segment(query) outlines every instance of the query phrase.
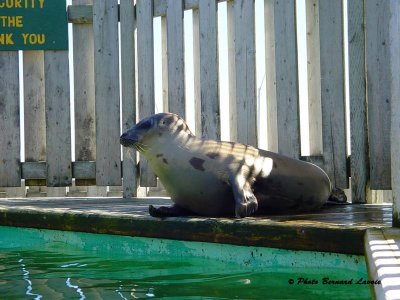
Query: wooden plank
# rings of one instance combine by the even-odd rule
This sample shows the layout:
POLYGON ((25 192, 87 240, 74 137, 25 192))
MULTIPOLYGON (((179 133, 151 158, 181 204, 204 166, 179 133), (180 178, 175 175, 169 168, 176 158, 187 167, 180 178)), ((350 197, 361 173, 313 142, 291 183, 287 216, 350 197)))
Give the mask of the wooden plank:
POLYGON ((195 101, 196 115, 196 135, 218 140, 221 138, 220 125, 219 93, 218 78, 218 43, 217 30, 218 26, 217 19, 217 0, 204 0, 199 2, 199 9, 193 11, 194 70, 195 101))
POLYGON ((348 18, 348 52, 349 68, 350 112, 351 142, 351 177, 352 203, 366 203, 366 197, 367 181, 369 176, 368 163, 367 117, 365 75, 365 41, 364 0, 353 0, 347 2, 348 18))
POLYGON ((400 227, 400 155, 399 157, 400 149, 400 41, 398 37, 400 36, 400 2, 392 0, 390 4, 391 17, 390 22, 390 39, 391 43, 390 52, 390 64, 391 68, 390 72, 391 80, 391 94, 392 98, 391 109, 391 162, 393 201, 393 226, 400 227))
POLYGON ((275 0, 264 0, 264 16, 265 38, 265 71, 266 69, 265 78, 266 87, 267 109, 267 128, 268 150, 275 152, 278 152, 278 131, 277 108, 276 87, 275 52, 275 41, 274 18, 274 4, 275 0))
POLYGON ((162 60, 162 86, 163 106, 163 110, 164 112, 168 112, 168 61, 167 40, 167 19, 165 16, 161 17, 161 40, 162 38, 161 44, 162 50, 161 48, 162 54, 161 52, 162 60))
MULTIPOLYGON (((154 62, 153 53, 154 49, 153 40, 153 10, 152 1, 138 0, 136 5, 137 29, 137 36, 138 76, 138 90, 139 120, 155 113, 154 90, 154 62)), ((143 156, 140 156, 140 185, 148 187, 151 186, 156 186, 157 182, 155 175, 150 169, 148 163, 143 156)))
POLYGON ((193 39, 193 71, 194 99, 195 121, 195 135, 201 137, 202 135, 202 128, 201 93, 200 68, 200 18, 199 9, 195 9, 192 11, 193 39))
POLYGON ((118 30, 118 0, 94 1, 93 12, 94 22, 93 26, 94 34, 94 54, 95 73, 96 129, 96 184, 101 186, 110 185, 121 185, 120 145, 119 140, 120 132, 119 65, 118 30))
MULTIPOLYGON (((238 0, 233 3, 233 18, 230 22, 230 26, 234 25, 234 45, 235 83, 233 86, 235 90, 235 100, 231 102, 231 138, 245 144, 257 146, 257 113, 256 90, 255 63, 255 26, 254 22, 255 16, 254 5, 254 1, 238 0)), ((230 9, 230 14, 232 14, 232 10, 230 9)))
POLYGON ((322 109, 323 143, 325 166, 325 170, 329 176, 333 186, 344 189, 348 187, 348 178, 346 170, 346 136, 345 113, 344 76, 343 31, 342 4, 342 0, 319 0, 320 45, 321 77, 321 95, 322 109))
MULTIPOLYGON (((31 180, 46 179, 47 175, 46 162, 22 162, 22 178, 31 180)), ((72 176, 77 179, 81 179, 90 180, 95 179, 96 175, 96 163, 93 161, 76 161, 72 163, 72 176)))
POLYGON ((183 16, 184 9, 183 8, 183 0, 167 0, 167 40, 168 62, 168 111, 179 115, 184 118, 186 114, 185 113, 185 77, 184 54, 183 16))
POLYGON ((300 138, 299 115, 298 73, 297 50, 295 0, 277 0, 275 3, 274 19, 275 33, 276 82, 277 111, 278 129, 278 149, 279 153, 295 158, 299 158, 300 154, 300 138))
POLYGON ((0 151, 1 155, 0 164, 0 187, 16 187, 21 186, 20 155, 20 128, 19 93, 19 69, 18 52, 10 52, 0 52, 0 126, 1 130, 0 139, 0 151))
MULTIPOLYGON (((94 53, 93 26, 82 22, 78 24, 73 24, 73 40, 74 70, 74 93, 75 115, 75 161, 96 161, 96 140, 95 107, 94 63, 94 53)), ((81 5, 87 7, 92 4, 92 0, 73 0, 74 6, 81 5)), ((77 186, 90 183, 86 180, 82 182, 78 179, 75 180, 77 186)))
MULTIPOLYGON (((25 162, 46 161, 46 133, 45 110, 45 93, 44 70, 44 51, 23 51, 23 69, 24 91, 24 117, 25 157, 25 162)), ((40 183, 36 180, 32 181, 26 178, 25 183, 26 186, 39 185, 46 185, 46 180, 40 183)))
POLYGON ((71 185, 72 181, 71 158, 71 134, 70 121, 69 66, 68 51, 45 51, 44 55, 45 75, 45 89, 46 103, 45 107, 46 111, 46 142, 47 182, 47 186, 52 187, 58 187, 71 185))
POLYGON ((229 109, 230 117, 229 115, 230 133, 230 141, 237 141, 236 118, 237 113, 236 104, 236 82, 235 47, 235 22, 234 1, 227 1, 227 29, 228 51, 228 69, 229 91, 229 109))
POLYGON ((91 0, 85 1, 87 0, 78 1, 80 0, 73 0, 72 2, 73 6, 69 5, 68 8, 67 12, 68 16, 68 22, 75 24, 92 24, 93 22, 93 6, 91 5, 92 1, 91 0))
POLYGON ((319 0, 311 0, 305 1, 306 9, 306 23, 307 63, 307 72, 308 92, 309 132, 309 137, 310 155, 319 155, 323 153, 322 130, 321 96, 320 63, 320 51, 319 24, 319 0))
MULTIPOLYGON (((121 0, 120 5, 121 44, 121 60, 124 64, 121 64, 122 114, 122 130, 125 131, 132 127, 136 122, 136 108, 135 65, 135 41, 134 30, 136 23, 134 5, 131 0, 121 0)), ((136 153, 129 154, 127 149, 123 148, 123 197, 126 198, 137 197, 137 190, 136 153)))
POLYGON ((391 189, 391 178, 390 139, 390 103, 392 99, 390 85, 389 31, 390 1, 366 0, 366 54, 367 76, 368 116, 369 129, 368 127, 370 166, 370 183, 371 189, 391 189))

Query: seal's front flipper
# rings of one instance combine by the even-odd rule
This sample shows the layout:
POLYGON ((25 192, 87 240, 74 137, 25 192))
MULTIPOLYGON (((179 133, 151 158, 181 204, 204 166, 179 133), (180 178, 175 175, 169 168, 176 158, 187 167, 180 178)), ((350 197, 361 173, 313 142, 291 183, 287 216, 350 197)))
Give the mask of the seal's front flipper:
POLYGON ((229 178, 229 182, 231 185, 234 197, 235 203, 235 216, 238 218, 248 217, 258 210, 258 203, 257 199, 253 193, 249 183, 248 183, 243 175, 239 173, 240 174, 232 174, 229 178))
POLYGON ((349 204, 351 203, 347 202, 347 197, 344 191, 340 189, 336 188, 333 188, 326 205, 342 205, 349 204))
POLYGON ((157 207, 157 208, 150 204, 149 209, 149 214, 153 217, 163 218, 166 217, 178 217, 183 216, 194 215, 191 212, 181 207, 176 205, 168 206, 163 206, 157 207))

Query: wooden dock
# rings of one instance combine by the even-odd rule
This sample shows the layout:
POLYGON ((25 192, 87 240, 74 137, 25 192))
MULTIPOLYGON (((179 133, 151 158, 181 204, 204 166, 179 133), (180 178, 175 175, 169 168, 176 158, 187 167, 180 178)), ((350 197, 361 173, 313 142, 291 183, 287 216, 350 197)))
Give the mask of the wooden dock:
POLYGON ((392 217, 392 205, 349 205, 324 207, 321 211, 312 214, 259 216, 242 219, 228 218, 212 218, 194 217, 157 219, 150 216, 147 211, 149 204, 158 205, 169 205, 169 198, 126 199, 122 198, 23 198, 13 199, 0 199, 0 225, 96 233, 100 233, 181 240, 223 243, 241 245, 257 246, 297 250, 304 250, 341 253, 348 254, 364 254, 364 237, 367 229, 378 229, 391 227, 392 217))

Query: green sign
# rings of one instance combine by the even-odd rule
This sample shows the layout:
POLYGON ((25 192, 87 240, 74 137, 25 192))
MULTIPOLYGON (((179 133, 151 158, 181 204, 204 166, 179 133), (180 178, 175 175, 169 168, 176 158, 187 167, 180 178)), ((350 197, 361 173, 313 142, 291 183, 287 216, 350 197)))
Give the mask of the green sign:
POLYGON ((68 49, 68 28, 66 8, 66 0, 0 0, 0 50, 64 50, 68 49))

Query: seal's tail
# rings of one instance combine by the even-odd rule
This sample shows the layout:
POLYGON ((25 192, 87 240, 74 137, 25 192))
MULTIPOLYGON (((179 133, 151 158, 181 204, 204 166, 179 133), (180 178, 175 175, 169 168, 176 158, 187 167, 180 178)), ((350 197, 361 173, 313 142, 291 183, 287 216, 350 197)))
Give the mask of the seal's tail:
POLYGON ((343 190, 337 188, 333 188, 331 193, 326 204, 329 205, 345 205, 350 203, 348 202, 347 201, 347 197, 343 190))

